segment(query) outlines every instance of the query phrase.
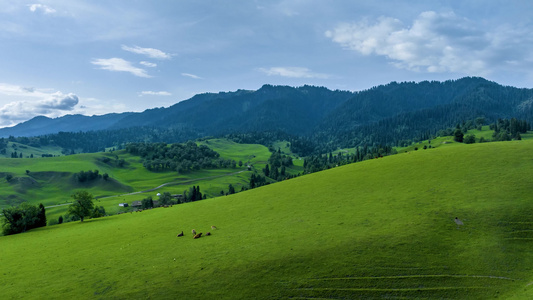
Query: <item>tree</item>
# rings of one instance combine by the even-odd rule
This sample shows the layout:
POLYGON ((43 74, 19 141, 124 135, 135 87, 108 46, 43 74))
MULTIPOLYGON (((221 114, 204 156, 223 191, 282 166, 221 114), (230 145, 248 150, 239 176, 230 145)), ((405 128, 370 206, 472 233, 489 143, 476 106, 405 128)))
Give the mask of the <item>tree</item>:
POLYGON ((13 234, 24 232, 30 229, 38 227, 36 225, 39 219, 39 209, 36 207, 25 202, 20 205, 16 207, 12 207, 6 208, 2 210, 3 217, 3 231, 4 235, 8 235, 13 234))
POLYGON ((269 165, 267 163, 263 171, 263 172, 267 178, 268 176, 269 178, 269 173, 270 173, 269 169, 269 165))
POLYGON ((171 204, 172 200, 172 198, 171 193, 167 192, 165 192, 159 196, 159 205, 167 205, 171 204))
POLYGON ((465 136, 463 142, 466 144, 470 144, 475 143, 475 135, 471 134, 465 136))
POLYGON ((153 206, 153 201, 151 196, 150 196, 146 198, 141 201, 141 208, 144 209, 152 208, 153 206))
POLYGON ((235 188, 231 185, 233 184, 229 184, 229 190, 228 194, 234 194, 235 192, 235 188))
POLYGON ((38 219, 36 225, 35 223, 35 227, 42 227, 46 226, 47 222, 46 217, 46 211, 44 206, 41 202, 38 207, 39 210, 38 215, 38 219))
POLYGON ((454 140, 461 143, 463 142, 463 139, 464 135, 462 131, 460 130, 462 129, 457 128, 454 133, 454 140))
POLYGON ((84 218, 91 215, 93 211, 94 207, 93 200, 93 196, 86 191, 80 191, 70 196, 75 200, 68 208, 68 214, 73 215, 79 218, 83 223, 84 218))
POLYGON ((59 216, 58 220, 58 224, 62 224, 63 222, 63 216, 59 216))
POLYGON ((105 216, 106 212, 105 213, 105 208, 102 206, 95 206, 91 216, 93 218, 97 218, 105 216))

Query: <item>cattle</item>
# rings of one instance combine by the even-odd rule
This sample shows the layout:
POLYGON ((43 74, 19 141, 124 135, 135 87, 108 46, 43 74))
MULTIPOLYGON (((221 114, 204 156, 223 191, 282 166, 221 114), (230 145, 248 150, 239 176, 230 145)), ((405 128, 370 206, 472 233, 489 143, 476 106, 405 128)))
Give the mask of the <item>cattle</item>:
POLYGON ((202 233, 199 233, 193 236, 195 237, 192 238, 196 239, 201 237, 202 235, 202 233))
POLYGON ((177 237, 185 236, 184 235, 183 230, 182 232, 177 235, 177 237))
POLYGON ((213 225, 212 227, 211 225, 211 229, 216 230, 217 228, 217 227, 213 225))
POLYGON ((455 221, 455 223, 459 226, 463 225, 463 222, 459 219, 456 217, 454 221, 455 221))
POLYGON ((211 235, 211 234, 212 233, 208 232, 204 235, 208 236, 211 235))
POLYGON ((192 231, 191 231, 194 237, 195 234, 196 236, 196 232, 193 228, 192 231))

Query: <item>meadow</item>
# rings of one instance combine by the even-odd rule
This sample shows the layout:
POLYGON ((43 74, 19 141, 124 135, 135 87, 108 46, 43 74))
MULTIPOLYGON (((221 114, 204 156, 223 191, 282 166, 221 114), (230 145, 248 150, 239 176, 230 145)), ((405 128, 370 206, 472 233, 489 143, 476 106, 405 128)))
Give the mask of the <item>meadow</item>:
POLYGON ((453 144, 360 162, 300 177, 232 195, 156 209, 46 227, 15 235, 0 237, 0 281, 3 299, 38 298, 116 299, 133 298, 176 299, 474 299, 525 299, 533 297, 533 206, 531 199, 533 168, 533 140, 464 145, 453 144), (193 240, 190 229, 213 235, 193 240), (456 216, 464 225, 456 225, 456 216), (176 237, 183 230, 185 237, 176 237))
POLYGON ((221 139, 214 139, 201 142, 219 153, 223 158, 243 161, 243 166, 234 168, 201 170, 179 174, 173 171, 152 172, 144 168, 139 157, 120 151, 40 158, 0 158, 1 169, 0 174, 0 209, 26 201, 33 204, 43 203, 47 208, 47 220, 56 219, 66 213, 68 203, 73 199, 69 196, 79 190, 88 190, 96 199, 95 204, 104 207, 110 215, 125 210, 117 205, 123 202, 130 203, 150 196, 157 201, 157 193, 169 192, 173 194, 180 194, 194 185, 201 187, 201 192, 211 197, 219 196, 221 191, 228 192, 229 183, 238 191, 243 187, 247 187, 251 173, 255 168, 262 170, 271 154, 265 146, 251 144, 245 145, 221 139), (73 173, 98 169, 100 174, 108 173, 109 177, 107 181, 101 178, 92 182, 79 183, 73 173), (14 178, 8 183, 5 178, 8 173, 14 178), (116 164, 117 160, 123 160, 125 164, 121 167, 116 164), (251 171, 247 169, 247 164, 251 165, 251 171))

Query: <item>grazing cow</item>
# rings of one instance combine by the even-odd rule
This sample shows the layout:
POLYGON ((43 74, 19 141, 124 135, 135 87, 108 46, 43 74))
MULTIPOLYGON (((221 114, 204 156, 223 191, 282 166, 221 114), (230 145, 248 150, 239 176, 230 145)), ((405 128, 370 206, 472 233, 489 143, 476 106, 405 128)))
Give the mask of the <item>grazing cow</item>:
POLYGON ((455 221, 455 223, 459 226, 463 225, 463 222, 459 219, 456 217, 454 221, 455 221))
POLYGON ((212 233, 208 232, 204 235, 208 236, 211 235, 211 234, 212 233))
POLYGON ((217 228, 217 227, 213 225, 213 226, 210 227, 214 230, 218 229, 217 228))
POLYGON ((195 234, 196 236, 196 232, 193 228, 192 231, 191 231, 194 237, 195 234))
POLYGON ((193 236, 195 237, 192 238, 196 239, 201 237, 202 235, 202 233, 199 233, 193 236))
POLYGON ((177 237, 185 236, 184 235, 183 230, 182 232, 177 235, 177 237))

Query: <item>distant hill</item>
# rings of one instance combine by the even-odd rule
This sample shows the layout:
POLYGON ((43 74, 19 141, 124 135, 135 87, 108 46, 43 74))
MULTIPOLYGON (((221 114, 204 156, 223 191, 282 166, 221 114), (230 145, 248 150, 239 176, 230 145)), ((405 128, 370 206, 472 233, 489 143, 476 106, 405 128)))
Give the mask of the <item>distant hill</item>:
MULTIPOLYGON (((33 136, 63 131, 80 132, 106 130, 105 141, 97 135, 89 136, 91 143, 100 147, 116 145, 130 140, 145 141, 179 142, 206 136, 217 136, 235 133, 270 132, 282 132, 293 136, 302 137, 332 148, 339 147, 382 144, 395 145, 404 140, 422 139, 440 130, 468 120, 484 117, 488 123, 500 118, 515 118, 533 121, 533 89, 522 89, 500 85, 479 77, 467 77, 458 80, 391 83, 356 93, 311 86, 294 87, 265 85, 256 91, 240 90, 233 92, 210 93, 200 94, 167 108, 153 108, 140 113, 114 114, 90 117, 70 116, 54 119, 39 117, 11 128, 0 129, 0 137, 15 136, 33 136)), ((69 144, 69 137, 48 137, 53 140, 62 140, 69 144)), ((82 141, 84 137, 76 136, 76 141, 82 141)))
POLYGON ((43 116, 37 116, 28 121, 24 122, 12 127, 4 128, 0 129, 0 137, 19 136, 36 136, 61 132, 93 131, 107 129, 133 113, 123 113, 119 114, 113 113, 100 116, 68 115, 57 118, 50 118, 43 116))

